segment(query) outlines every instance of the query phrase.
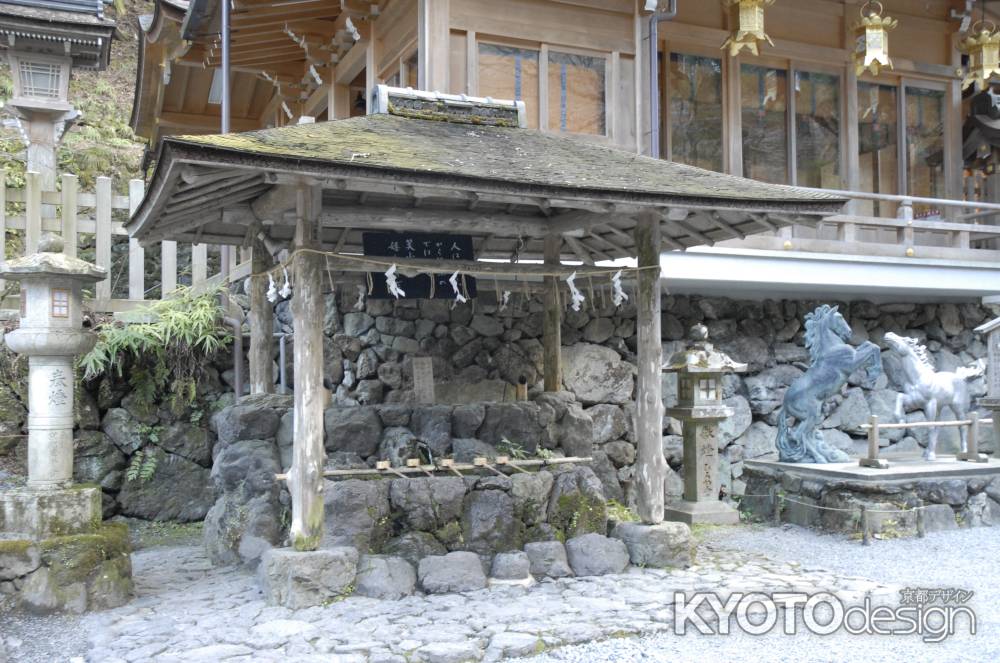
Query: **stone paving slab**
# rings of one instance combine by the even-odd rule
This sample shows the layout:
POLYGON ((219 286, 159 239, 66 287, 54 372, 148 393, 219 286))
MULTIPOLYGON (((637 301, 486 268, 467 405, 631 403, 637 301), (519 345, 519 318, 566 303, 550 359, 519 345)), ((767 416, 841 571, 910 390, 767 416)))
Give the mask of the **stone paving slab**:
POLYGON ((622 575, 546 580, 531 587, 500 585, 461 594, 414 595, 395 602, 354 596, 323 606, 297 610, 266 605, 251 571, 210 565, 200 546, 149 549, 133 554, 137 598, 127 606, 84 617, 84 626, 89 638, 86 660, 94 663, 149 662, 155 663, 273 661, 360 663, 461 663, 467 661, 497 661, 509 657, 530 655, 557 647, 604 638, 672 631, 673 592, 774 590, 780 588, 830 591, 853 603, 866 595, 893 597, 899 589, 867 580, 767 559, 762 556, 702 546, 696 565, 684 570, 630 569, 622 575))

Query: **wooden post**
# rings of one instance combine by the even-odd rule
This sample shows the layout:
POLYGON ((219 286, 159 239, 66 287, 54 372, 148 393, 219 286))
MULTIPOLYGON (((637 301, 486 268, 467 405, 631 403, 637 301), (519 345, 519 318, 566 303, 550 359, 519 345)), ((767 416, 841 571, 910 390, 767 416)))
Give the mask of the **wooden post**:
POLYGON ((449 61, 449 10, 450 0, 418 0, 417 14, 418 18, 418 85, 421 90, 450 92, 448 85, 449 61))
POLYGON ((773 511, 772 516, 774 526, 780 526, 781 522, 781 502, 777 485, 772 485, 769 489, 770 499, 773 511))
POLYGON ((866 546, 870 545, 870 532, 868 514, 866 505, 862 504, 860 507, 860 516, 862 532, 862 543, 866 546))
MULTIPOLYGON (((561 390, 561 309, 558 276, 545 276, 543 335, 544 389, 547 392, 557 392, 561 390)), ((561 235, 549 235, 545 237, 544 255, 545 265, 560 265, 561 235)))
POLYGON ((61 207, 62 223, 62 232, 64 247, 64 254, 71 257, 76 257, 78 241, 77 230, 77 189, 78 181, 76 175, 65 174, 61 175, 62 187, 61 195, 62 199, 61 207))
POLYGON ((42 220, 41 212, 42 208, 42 177, 40 173, 29 171, 25 175, 25 191, 26 213, 25 238, 25 255, 30 255, 36 252, 41 234, 42 220))
POLYGON ((177 242, 165 240, 161 242, 161 299, 165 297, 177 288, 177 242))
POLYGON ((107 177, 98 177, 96 181, 96 225, 95 229, 96 261, 97 265, 107 270, 108 277, 96 284, 96 299, 101 300, 111 300, 111 212, 112 200, 111 179, 107 177))
MULTIPOLYGON (((129 278, 128 283, 128 299, 133 300, 144 300, 145 284, 144 279, 145 269, 144 250, 136 238, 129 238, 128 263, 129 278)), ((142 201, 144 193, 144 181, 140 179, 131 179, 129 183, 129 217, 133 214, 142 201)))
POLYGON ((859 466, 882 469, 890 467, 887 461, 878 457, 879 451, 879 419, 877 415, 871 415, 869 420, 868 441, 868 456, 859 460, 859 466))
MULTIPOLYGON (((294 254, 293 265, 294 275, 292 305, 294 339, 294 424, 293 461, 289 471, 288 486, 292 500, 291 542, 296 551, 317 550, 322 538, 324 514, 323 489, 323 475, 325 459, 323 414, 326 400, 322 379, 323 355, 323 257, 314 253, 302 252, 294 254)), ((316 198, 309 189, 303 187, 299 190, 297 210, 296 250, 315 247, 316 222, 321 207, 316 204, 316 198)))
POLYGON ((963 461, 983 463, 988 462, 988 457, 984 454, 979 453, 978 448, 978 441, 980 429, 979 418, 978 413, 973 411, 967 434, 967 442, 966 451, 958 453, 955 459, 963 461))
POLYGON ((250 294, 250 310, 249 314, 250 332, 249 368, 251 394, 273 393, 274 379, 272 350, 273 346, 273 308, 266 295, 268 281, 263 272, 273 265, 266 247, 260 242, 255 242, 252 248, 250 294))
POLYGON ((192 285, 196 285, 206 280, 208 263, 207 256, 208 244, 200 243, 192 245, 191 256, 191 263, 192 285))
POLYGON ((662 361, 659 268, 661 241, 659 212, 651 210, 640 213, 635 232, 639 272, 636 297, 637 315, 637 352, 638 374, 636 401, 637 468, 636 473, 638 515, 645 524, 657 524, 663 521, 665 500, 664 492, 667 467, 662 448, 662 430, 663 414, 661 374, 662 361))

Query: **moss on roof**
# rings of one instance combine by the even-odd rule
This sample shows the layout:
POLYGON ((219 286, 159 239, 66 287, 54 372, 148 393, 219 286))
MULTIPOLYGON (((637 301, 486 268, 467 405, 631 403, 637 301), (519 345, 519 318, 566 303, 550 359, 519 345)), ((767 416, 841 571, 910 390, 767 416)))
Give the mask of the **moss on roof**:
POLYGON ((642 156, 582 138, 555 135, 535 130, 464 124, 381 115, 370 115, 343 120, 299 125, 236 134, 169 137, 166 141, 268 158, 338 164, 382 170, 407 171, 552 187, 723 200, 825 204, 833 210, 845 201, 837 197, 792 187, 769 184, 642 156))

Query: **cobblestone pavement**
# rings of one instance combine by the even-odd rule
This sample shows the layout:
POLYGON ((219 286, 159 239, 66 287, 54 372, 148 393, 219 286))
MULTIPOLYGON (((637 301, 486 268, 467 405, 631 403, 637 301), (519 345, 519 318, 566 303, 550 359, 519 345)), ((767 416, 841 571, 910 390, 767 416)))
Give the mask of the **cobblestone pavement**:
POLYGON ((853 602, 868 593, 883 597, 894 595, 897 588, 747 553, 733 553, 713 544, 700 549, 698 566, 685 570, 634 569, 625 575, 545 581, 531 588, 500 586, 460 595, 414 596, 394 603, 354 597, 327 606, 295 611, 265 605, 250 572, 229 568, 213 568, 199 548, 189 546, 143 550, 134 555, 137 598, 126 607, 84 617, 81 630, 88 634, 86 660, 101 663, 124 661, 248 661, 427 662, 490 661, 535 654, 555 647, 598 639, 663 632, 672 628, 672 595, 675 590, 830 590, 853 602))
MULTIPOLYGON (((677 636, 673 634, 673 592, 831 591, 852 605, 871 595, 875 602, 897 603, 899 589, 909 586, 964 586, 957 579, 995 576, 981 565, 1000 552, 994 529, 964 530, 929 536, 926 540, 878 542, 869 549, 837 537, 818 537, 809 531, 743 527, 713 530, 699 547, 697 566, 684 570, 634 569, 623 575, 546 581, 529 588, 507 585, 459 595, 415 596, 394 603, 354 597, 326 606, 294 611, 265 605, 251 573, 241 569, 212 567, 198 545, 154 547, 134 553, 137 596, 127 607, 81 617, 28 618, 0 623, 0 636, 6 635, 8 660, 29 663, 83 662, 276 661, 354 663, 491 661, 539 655, 533 661, 668 661, 741 660, 863 660, 875 655, 880 660, 923 660, 933 652, 916 638, 883 639, 877 650, 860 642, 864 638, 818 637, 677 636), (887 579, 882 583, 859 577, 855 573, 887 579), (891 565, 893 572, 883 572, 880 559, 891 565)), ((1000 648, 996 634, 998 618, 986 615, 987 605, 975 606, 990 628, 963 649, 936 647, 934 660, 997 660, 977 655, 1000 648)))

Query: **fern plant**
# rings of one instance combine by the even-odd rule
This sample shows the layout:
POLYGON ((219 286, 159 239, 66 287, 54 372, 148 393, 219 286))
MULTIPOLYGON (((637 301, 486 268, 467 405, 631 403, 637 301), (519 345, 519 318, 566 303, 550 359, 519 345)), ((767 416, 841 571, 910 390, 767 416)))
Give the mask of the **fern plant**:
POLYGON ((132 482, 138 481, 142 483, 148 482, 154 476, 158 462, 157 457, 150 449, 144 448, 135 452, 131 459, 125 475, 127 481, 132 482))
POLYGON ((127 324, 120 322, 105 323, 98 328, 98 341, 93 349, 79 361, 86 381, 107 374, 123 377, 127 369, 129 383, 139 400, 150 405, 169 388, 174 404, 191 404, 197 396, 197 384, 207 359, 224 349, 231 340, 231 335, 222 320, 222 311, 217 300, 217 293, 195 295, 188 289, 179 289, 171 299, 156 301, 140 312, 151 322, 127 324))

